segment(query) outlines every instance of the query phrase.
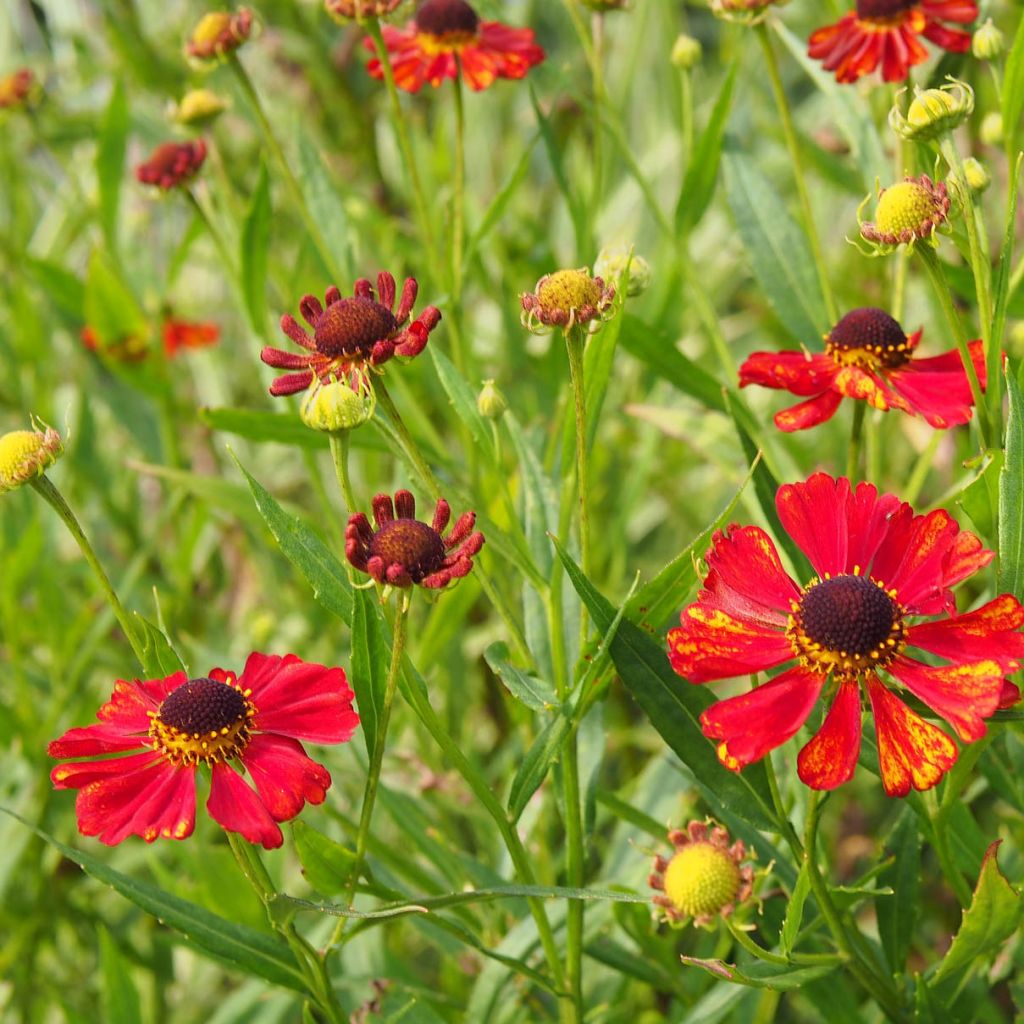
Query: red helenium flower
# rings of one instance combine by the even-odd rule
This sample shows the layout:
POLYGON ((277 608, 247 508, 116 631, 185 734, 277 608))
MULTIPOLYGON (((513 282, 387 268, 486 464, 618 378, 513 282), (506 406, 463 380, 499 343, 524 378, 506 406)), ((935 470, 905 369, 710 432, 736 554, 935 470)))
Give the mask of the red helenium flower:
MULTIPOLYGON (((527 28, 517 28, 493 21, 481 21, 473 8, 463 0, 426 0, 418 9, 412 22, 402 30, 386 25, 381 27, 397 85, 408 92, 418 92, 426 82, 437 88, 445 78, 455 79, 460 73, 471 90, 479 91, 491 86, 498 78, 519 79, 545 58, 544 50, 536 43, 533 31, 527 28)), ((368 71, 374 78, 384 78, 380 62, 376 57, 368 63, 368 71)), ((368 38, 364 44, 372 51, 374 43, 368 38)))
POLYGON ((202 678, 190 679, 181 671, 165 679, 117 681, 111 698, 97 713, 99 724, 72 729, 48 745, 48 753, 57 759, 112 754, 120 756, 60 764, 50 774, 56 789, 79 789, 76 805, 79 831, 111 846, 134 834, 150 842, 158 838, 184 839, 193 832, 196 804, 196 773, 201 763, 212 770, 207 810, 224 828, 271 849, 284 841, 278 823, 296 817, 306 802, 321 804, 332 781, 326 769, 308 757, 299 740, 328 744, 348 741, 359 722, 343 669, 304 662, 291 653, 283 657, 252 653, 240 677, 218 668, 202 678), (237 769, 246 770, 251 787, 237 769))
POLYGON ((162 334, 165 353, 169 357, 175 357, 180 350, 206 347, 216 344, 220 335, 218 324, 211 322, 190 322, 170 316, 163 321, 162 334))
POLYGON ((186 183, 197 173, 205 160, 207 152, 205 143, 201 140, 181 143, 167 142, 157 147, 145 162, 137 166, 135 171, 136 177, 141 183, 155 186, 165 191, 186 183))
POLYGON ((834 72, 839 83, 852 83, 881 65, 883 79, 888 82, 903 81, 908 77, 910 68, 926 60, 929 53, 919 40, 922 35, 937 46, 952 52, 962 53, 970 49, 971 33, 947 28, 942 22, 969 24, 978 16, 978 5, 972 0, 857 0, 855 10, 847 13, 835 24, 816 30, 809 38, 808 55, 821 61, 825 69, 834 72))
MULTIPOLYGON (((812 354, 802 351, 756 352, 747 359, 738 371, 741 388, 753 384, 785 390, 808 399, 775 415, 774 422, 783 432, 807 429, 831 419, 844 397, 863 400, 878 410, 895 409, 924 417, 930 425, 942 429, 965 423, 971 418, 973 401, 970 386, 960 354, 956 349, 931 358, 913 358, 922 331, 906 336, 898 322, 879 308, 860 308, 845 315, 826 337, 826 352, 812 354)), ((983 387, 987 379, 981 340, 969 343, 974 368, 983 387)))
POLYGON ((715 741, 721 763, 736 772, 791 738, 805 723, 824 689, 832 705, 819 730, 798 754, 798 775, 811 788, 829 790, 852 778, 859 754, 863 686, 873 710, 881 775, 886 794, 896 796, 933 787, 957 760, 957 748, 950 736, 915 713, 890 689, 893 682, 910 692, 948 722, 962 742, 976 741, 986 733, 985 718, 1020 699, 1019 690, 1005 679, 1024 656, 1024 606, 1007 593, 968 613, 957 614, 951 589, 993 559, 975 535, 960 528, 944 509, 916 516, 910 505, 863 482, 853 489, 849 481, 818 473, 802 483, 781 486, 775 502, 782 525, 808 558, 817 576, 801 588, 783 569, 774 543, 760 527, 734 525, 715 535, 702 592, 681 614, 681 625, 667 634, 672 668, 695 684, 785 667, 778 676, 751 692, 713 704, 700 716, 704 734, 715 741), (909 655, 914 649, 944 663, 930 664, 909 655), (932 620, 911 624, 917 616, 932 620))

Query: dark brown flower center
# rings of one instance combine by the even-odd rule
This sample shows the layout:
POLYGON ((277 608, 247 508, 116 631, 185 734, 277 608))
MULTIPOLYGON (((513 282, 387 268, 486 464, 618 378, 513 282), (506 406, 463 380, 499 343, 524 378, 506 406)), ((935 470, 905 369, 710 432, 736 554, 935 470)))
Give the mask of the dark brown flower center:
POLYGON ((383 524, 370 540, 369 549, 371 557, 380 557, 386 565, 397 564, 402 566, 416 584, 439 568, 444 559, 444 546, 440 535, 428 525, 413 519, 396 519, 383 524))
POLYGON ((866 655, 884 645, 897 621, 898 609, 892 598, 876 583, 862 576, 842 575, 822 581, 811 587, 800 600, 799 615, 802 631, 810 641, 829 651, 858 656, 866 655))
POLYGON ((844 316, 833 328, 828 337, 828 352, 843 362, 859 361, 842 356, 856 356, 863 353, 870 362, 875 362, 889 368, 895 368, 907 362, 911 356, 907 337, 898 322, 886 312, 878 308, 866 307, 853 310, 844 316))
POLYGON ((857 18, 870 19, 879 19, 893 17, 917 5, 921 0, 857 0, 856 5, 857 18))
POLYGON ((332 357, 344 356, 351 357, 359 356, 368 358, 375 343, 389 337, 397 330, 398 324, 394 316, 385 306, 368 298, 352 297, 342 299, 328 306, 316 323, 314 338, 317 350, 322 354, 332 357))
POLYGON ((246 717, 247 703, 242 693, 230 685, 207 678, 197 678, 184 683, 167 696, 161 704, 157 717, 163 725, 189 735, 218 733, 235 725, 246 717))
POLYGON ((479 22, 479 17, 471 6, 463 0, 427 0, 418 8, 414 19, 418 30, 423 33, 439 36, 455 33, 472 35, 476 33, 479 22))

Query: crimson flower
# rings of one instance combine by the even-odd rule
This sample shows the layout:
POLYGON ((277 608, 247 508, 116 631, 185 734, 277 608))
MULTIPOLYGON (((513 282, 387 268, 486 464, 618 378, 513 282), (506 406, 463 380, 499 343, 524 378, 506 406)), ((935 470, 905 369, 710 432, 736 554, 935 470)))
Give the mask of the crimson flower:
POLYGON ((418 283, 413 277, 405 280, 397 311, 393 312, 396 295, 396 281, 390 273, 380 272, 378 276, 378 302, 368 279, 361 279, 355 282, 353 298, 343 298, 335 285, 328 288, 325 296, 326 308, 312 295, 303 296, 299 306, 302 316, 313 331, 312 338, 289 313, 281 317, 281 330, 292 340, 308 351, 306 355, 291 353, 268 346, 261 351, 261 360, 272 367, 300 371, 279 376, 271 385, 270 394, 277 396, 293 394, 308 387, 317 379, 325 383, 333 376, 338 378, 369 365, 378 366, 396 355, 412 357, 422 352, 432 331, 441 319, 441 312, 433 306, 427 306, 411 324, 404 326, 410 315, 418 292, 418 283))
POLYGON ((191 349, 207 347, 216 344, 219 339, 220 333, 218 325, 212 322, 190 322, 169 315, 164 321, 162 327, 162 338, 165 352, 168 357, 174 357, 183 349, 191 349))
POLYGON ((835 24, 818 29, 809 38, 808 55, 822 61, 825 69, 834 72, 839 83, 852 83, 881 65, 883 79, 888 82, 903 81, 908 77, 910 68, 926 60, 929 53, 917 37, 923 36, 937 46, 952 52, 965 53, 971 45, 971 33, 947 28, 942 22, 969 24, 978 16, 978 5, 972 0, 856 0, 855 10, 847 13, 835 24))
POLYGON ((707 561, 709 569, 697 601, 681 611, 681 625, 667 634, 672 668, 692 683, 702 683, 789 666, 763 686, 709 706, 700 716, 704 734, 717 742, 719 760, 736 772, 791 738, 805 724, 824 689, 831 706, 819 730, 798 754, 799 779, 814 789, 830 790, 852 778, 861 745, 862 685, 873 711, 881 777, 888 796, 932 788, 957 760, 957 748, 950 736, 918 715, 892 691, 894 681, 947 721, 963 743, 976 741, 986 733, 985 718, 1020 699, 1019 689, 1003 677, 1019 668, 1024 652, 1024 606, 1007 593, 972 611, 957 615, 951 588, 987 564, 994 555, 942 510, 916 516, 910 505, 863 482, 853 489, 849 480, 816 473, 805 482, 780 486, 775 503, 783 527, 807 556, 817 576, 802 588, 785 573, 772 540, 759 527, 734 525, 716 534, 707 561), (926 653, 929 664, 908 655, 911 650, 926 653))
MULTIPOLYGON (((494 21, 481 21, 475 10, 464 0, 424 0, 411 22, 402 30, 384 24, 381 28, 397 86, 407 91, 418 92, 426 82, 437 88, 445 78, 456 79, 460 74, 471 89, 477 91, 489 88, 498 78, 522 79, 532 67, 545 60, 544 50, 536 43, 533 31, 527 28, 517 28, 494 21)), ((379 59, 375 57, 368 63, 368 71, 374 78, 381 79, 383 74, 379 59)), ((373 42, 367 38, 365 45, 372 50, 373 42)))
POLYGON ((137 166, 135 171, 136 177, 141 183, 155 186, 165 191, 186 183, 197 173, 205 160, 207 151, 205 143, 201 140, 181 143, 167 142, 157 147, 145 162, 137 166))
POLYGON ((197 768, 204 764, 212 773, 207 810, 223 827, 269 849, 281 846, 283 839, 278 823, 296 817, 306 802, 321 804, 332 781, 326 769, 308 757, 299 740, 330 744, 348 741, 359 722, 343 669, 303 662, 293 654, 282 657, 251 653, 240 677, 216 667, 204 678, 188 679, 183 671, 164 679, 116 681, 111 699, 96 713, 100 724, 71 729, 48 746, 54 758, 77 758, 111 754, 120 756, 58 764, 50 774, 56 789, 79 789, 76 805, 79 831, 111 846, 134 834, 150 842, 158 838, 183 839, 192 834, 195 817, 197 768), (255 790, 237 769, 245 769, 255 790))
POLYGON ((345 533, 345 553, 352 565, 382 584, 403 588, 416 584, 428 589, 442 589, 453 581, 466 576, 473 568, 473 559, 484 543, 483 534, 474 531, 475 512, 467 512, 460 517, 446 537, 441 536, 450 519, 450 507, 444 499, 438 499, 431 525, 415 519, 415 498, 408 490, 398 490, 393 501, 388 494, 377 494, 372 503, 377 530, 372 529, 364 513, 351 515, 345 533))
MULTIPOLYGON (((878 308, 858 308, 845 315, 826 337, 826 352, 810 354, 804 351, 755 352, 739 368, 740 387, 754 384, 787 391, 808 399, 775 415, 775 425, 786 432, 810 428, 831 419, 844 397, 861 400, 880 410, 896 409, 924 417, 932 427, 946 428, 968 422, 972 414, 972 397, 969 382, 959 352, 953 350, 934 357, 919 359, 913 357, 921 336, 921 329, 908 337, 894 318, 878 308)), ((986 379, 982 341, 970 342, 970 354, 982 387, 986 379)))

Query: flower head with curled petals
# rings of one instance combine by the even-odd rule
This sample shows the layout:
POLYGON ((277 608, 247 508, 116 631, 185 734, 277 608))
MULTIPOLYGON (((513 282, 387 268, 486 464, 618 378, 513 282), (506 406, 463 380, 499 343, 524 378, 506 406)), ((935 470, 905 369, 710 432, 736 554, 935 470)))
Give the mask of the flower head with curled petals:
POLYGON ((933 181, 926 174, 917 178, 909 177, 889 187, 879 190, 875 222, 862 221, 859 214, 870 200, 870 194, 857 210, 861 237, 871 245, 874 255, 884 255, 905 244, 911 249, 920 241, 936 247, 935 232, 946 222, 951 206, 946 184, 933 181))
POLYGON ((521 294, 520 299, 522 308, 521 323, 533 333, 540 333, 551 327, 558 327, 568 331, 575 325, 587 324, 594 320, 605 320, 612 314, 615 289, 598 276, 591 277, 589 268, 576 269, 565 269, 543 276, 532 293, 521 294))
POLYGON ((796 763, 801 781, 815 789, 830 790, 852 778, 860 751, 862 695, 866 692, 874 718, 881 778, 888 796, 934 787, 958 759, 954 739, 913 711, 893 690, 900 686, 948 722, 962 743, 976 741, 986 733, 985 718, 1020 699, 1018 690, 1005 678, 1024 660, 1024 606, 1008 593, 958 615, 951 588, 990 562, 993 556, 973 533, 963 531, 944 509, 916 516, 910 505, 871 486, 816 473, 803 483, 782 485, 775 502, 782 526, 805 554, 817 575, 802 587, 785 572, 774 544, 761 528, 733 526, 716 534, 707 561, 709 569, 697 601, 682 610, 680 626, 668 633, 669 658, 676 672, 695 684, 782 668, 781 673, 753 691, 715 703, 700 715, 704 734, 716 742, 720 762, 738 772, 799 732, 823 692, 830 707, 821 727, 800 752, 796 763))
MULTIPOLYGON (((396 86, 410 92, 418 92, 426 83, 436 88, 446 79, 461 77, 474 92, 486 89, 499 78, 522 79, 532 67, 544 61, 545 51, 536 43, 533 31, 527 28, 516 28, 494 21, 483 21, 465 0, 425 0, 418 8, 412 22, 401 30, 386 25, 381 28, 392 66, 396 86)), ((384 78, 380 62, 376 57, 368 64, 368 72, 376 79, 384 78)), ((375 44, 368 38, 365 45, 372 50, 375 44)))
POLYGON ((730 843, 729 831, 719 826, 709 828, 707 822, 691 821, 685 831, 674 829, 667 834, 675 852, 671 857, 656 856, 648 884, 659 893, 652 898, 669 922, 680 923, 690 918, 699 926, 709 923, 717 916, 730 917, 737 905, 750 898, 753 888, 753 867, 743 863, 746 856, 745 844, 740 840, 730 843))
POLYGON ((223 11, 209 12, 203 16, 194 28, 185 45, 185 54, 191 63, 200 68, 208 67, 226 58, 245 43, 251 36, 254 26, 253 12, 248 8, 243 7, 234 13, 223 11))
POLYGON ((366 516, 362 513, 351 515, 345 532, 345 552, 350 563, 359 570, 368 574, 379 583, 401 588, 417 585, 429 589, 442 589, 453 581, 468 575, 473 566, 473 559, 484 543, 483 534, 474 531, 475 512, 464 513, 445 537, 441 535, 450 520, 450 507, 446 501, 438 499, 431 525, 415 519, 415 499, 408 490, 398 490, 393 501, 388 494, 378 494, 372 501, 376 530, 372 529, 366 516))
POLYGON ((185 184, 193 178, 198 172, 206 158, 207 150, 205 143, 201 140, 180 143, 174 142, 163 143, 155 149, 147 160, 135 168, 137 181, 167 191, 185 184))
POLYGON ((0 436, 0 493, 15 489, 27 482, 40 476, 57 461, 63 452, 63 444, 57 431, 38 423, 37 429, 12 431, 0 436))
POLYGON ((918 37, 923 36, 936 45, 951 52, 964 53, 971 47, 971 33, 948 28, 943 23, 970 24, 978 16, 978 5, 972 0, 856 0, 855 10, 844 15, 834 24, 816 30, 809 38, 808 56, 823 61, 824 70, 835 72, 838 83, 852 83, 881 66, 883 79, 888 82, 904 81, 908 76, 911 68, 927 60, 928 52, 918 37))
POLYGON ((414 278, 405 279, 398 307, 395 311, 396 283, 391 273, 379 272, 377 298, 369 281, 362 278, 355 283, 353 297, 343 297, 335 285, 327 289, 324 306, 312 295, 304 295, 299 305, 302 316, 313 332, 312 337, 289 313, 281 317, 281 330, 292 340, 307 350, 306 354, 295 354, 267 346, 261 352, 261 360, 271 367, 296 371, 277 378, 270 387, 270 393, 276 396, 293 394, 310 386, 314 380, 325 382, 381 365, 395 356, 415 357, 424 350, 430 333, 441 320, 441 312, 433 306, 427 307, 407 326, 419 286, 414 278))
POLYGON ((371 18, 382 18, 392 13, 407 0, 325 0, 324 6, 327 12, 332 18, 340 23, 371 18))
MULTIPOLYGON (((774 415, 777 428, 788 432, 810 428, 830 419, 844 398, 866 401, 871 407, 883 410, 893 409, 924 417, 931 426, 943 429, 966 423, 971 418, 973 400, 967 374, 959 352, 954 350, 929 358, 914 358, 922 333, 921 329, 907 337, 899 323, 882 309, 867 307, 853 310, 841 318, 826 337, 825 353, 811 353, 805 351, 755 352, 739 368, 740 387, 751 385, 787 390, 805 400, 774 415)), ((971 341, 969 349, 976 374, 984 388, 986 371, 981 341, 971 341)))
POLYGON ((308 757, 300 741, 333 744, 348 741, 359 723, 343 669, 304 662, 292 654, 281 657, 252 653, 240 677, 218 668, 203 677, 190 680, 183 671, 163 679, 116 681, 111 699, 98 710, 98 724, 72 729, 49 745, 48 754, 58 759, 103 757, 99 760, 75 760, 55 766, 50 775, 55 788, 79 790, 76 806, 79 831, 111 846, 134 834, 150 842, 158 838, 184 839, 193 832, 196 804, 196 776, 201 766, 211 776, 208 811, 219 825, 269 849, 282 845, 283 837, 278 823, 296 817, 306 803, 321 804, 332 781, 326 769, 308 757))

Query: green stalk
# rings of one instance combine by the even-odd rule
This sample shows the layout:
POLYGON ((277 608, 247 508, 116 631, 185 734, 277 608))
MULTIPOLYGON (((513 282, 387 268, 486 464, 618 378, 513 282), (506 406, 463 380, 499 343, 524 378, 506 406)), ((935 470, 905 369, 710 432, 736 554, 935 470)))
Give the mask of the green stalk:
POLYGON ((121 604, 111 583, 82 528, 76 517, 59 491, 44 474, 30 481, 31 485, 56 512, 76 542, 84 558, 91 569, 123 632, 139 662, 145 668, 146 663, 144 651, 130 617, 121 604))
MULTIPOLYGON (((575 446, 578 499, 581 566, 583 573, 589 577, 592 570, 590 551, 589 494, 584 369, 584 350, 587 337, 587 327, 575 324, 564 334, 568 355, 575 416, 575 446)), ((586 638, 586 611, 581 615, 581 644, 586 638)))
POLYGON ((961 906, 965 908, 971 906, 972 892, 963 875, 955 863, 949 841, 949 828, 946 810, 940 806, 934 788, 924 795, 931 825, 933 845, 939 860, 942 872, 961 906))
POLYGON ((851 483, 856 482, 860 463, 860 455, 863 433, 863 428, 867 407, 867 402, 855 399, 854 404, 853 419, 850 439, 848 444, 847 463, 847 470, 846 474, 851 483))
POLYGON ((749 934, 741 928, 730 918, 726 918, 725 923, 728 930, 739 945, 759 959, 780 966, 791 966, 796 965, 807 966, 827 964, 836 964, 844 961, 845 957, 830 953, 810 954, 792 954, 785 956, 771 952, 755 942, 749 934))
POLYGON ((782 800, 773 763, 770 756, 764 759, 770 794, 772 798, 773 805, 780 827, 780 833, 790 847, 797 861, 802 861, 804 857, 804 848, 790 820, 782 800))
POLYGON ((603 193, 603 142, 602 109, 605 99, 604 69, 605 17, 603 12, 595 11, 591 19, 591 32, 593 47, 593 58, 591 62, 594 110, 593 127, 593 189, 590 207, 592 220, 597 217, 601 209, 603 193))
POLYGON ((790 155, 806 235, 811 248, 813 259, 830 322, 835 323, 838 318, 838 311, 830 283, 807 189, 799 143, 794 126, 788 101, 779 71, 777 59, 765 23, 760 23, 756 29, 762 48, 787 147, 790 155))
POLYGON ((351 515, 357 512, 358 506, 353 493, 348 465, 350 445, 349 430, 331 431, 329 437, 329 444, 337 478, 347 509, 347 515, 351 515))
POLYGON ((987 411, 981 386, 969 349, 969 341, 962 321, 957 311, 948 285, 942 272, 937 255, 929 243, 925 242, 915 249, 924 264, 935 294, 955 341, 967 374, 983 446, 990 447, 996 442, 992 437, 987 411))

